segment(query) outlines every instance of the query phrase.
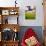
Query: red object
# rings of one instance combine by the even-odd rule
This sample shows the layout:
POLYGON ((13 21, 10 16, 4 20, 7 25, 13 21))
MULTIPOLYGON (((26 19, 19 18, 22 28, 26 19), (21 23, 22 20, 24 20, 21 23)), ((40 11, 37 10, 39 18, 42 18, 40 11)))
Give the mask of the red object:
MULTIPOLYGON (((28 28, 30 29, 26 29, 28 30, 26 31, 21 43, 22 46, 26 46, 25 39, 29 39, 28 38, 33 36, 36 37, 37 36, 35 32, 34 32, 32 28, 28 28)), ((34 46, 41 46, 39 42, 34 46)))

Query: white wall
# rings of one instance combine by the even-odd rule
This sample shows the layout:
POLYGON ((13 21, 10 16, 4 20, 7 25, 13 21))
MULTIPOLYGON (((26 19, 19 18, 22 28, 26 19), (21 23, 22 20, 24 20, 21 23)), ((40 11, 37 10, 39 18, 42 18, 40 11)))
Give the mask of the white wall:
POLYGON ((15 3, 13 2, 16 0, 0 0, 0 6, 2 7, 6 6, 4 7, 14 6, 15 3))
POLYGON ((42 6, 42 0, 31 0, 29 1, 29 0, 26 0, 21 3, 21 8, 20 8, 20 17, 19 20, 20 20, 20 23, 18 23, 23 26, 24 25, 25 26, 26 25, 26 26, 43 26, 43 17, 45 17, 43 16, 43 6, 42 6), (33 3, 36 6, 36 20, 25 20, 25 15, 24 15, 24 12, 25 12, 25 7, 26 5, 29 5, 33 3), (20 18, 21 18, 21 19, 20 18))
MULTIPOLYGON (((44 17, 43 19, 44 15, 43 17, 43 11, 42 0, 17 0, 18 4, 18 5, 20 8, 19 16, 20 14, 19 18, 19 22, 20 26, 43 26, 43 21, 44 17), (24 14, 25 10, 25 6, 28 5, 29 5, 33 3, 36 7, 36 20, 25 20, 25 15, 24 14)), ((11 6, 15 6, 15 5, 14 1, 16 0, 0 0, 0 6, 5 7, 3 6, 7 7, 11 6)))

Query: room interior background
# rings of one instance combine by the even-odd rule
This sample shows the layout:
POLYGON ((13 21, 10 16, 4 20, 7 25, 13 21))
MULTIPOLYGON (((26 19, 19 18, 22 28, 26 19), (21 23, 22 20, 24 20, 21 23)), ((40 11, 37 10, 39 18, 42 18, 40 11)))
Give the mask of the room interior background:
MULTIPOLYGON (((42 4, 43 0, 30 0, 32 1, 28 0, 20 0, 22 1, 18 0, 17 1, 18 4, 17 5, 19 8, 19 25, 22 26, 44 26, 44 22, 43 9, 43 5, 42 4), (34 4, 36 7, 36 19, 34 20, 25 20, 25 6, 31 5, 29 4, 34 4), (20 20, 20 18, 21 18, 21 19, 20 20)), ((8 0, 10 1, 6 0, 0 0, 0 7, 14 7, 15 5, 15 0, 8 0)), ((9 19, 10 21, 12 17, 10 15, 9 19)), ((14 22, 14 21, 13 20, 13 22, 14 22)))
MULTIPOLYGON (((25 32, 27 28, 31 27, 32 28, 34 29, 38 36, 41 42, 43 41, 43 36, 44 38, 43 33, 44 26, 43 28, 44 24, 44 17, 43 13, 44 15, 43 10, 43 4, 42 6, 43 0, 17 0, 17 4, 18 2, 17 7, 19 7, 19 25, 22 26, 21 29, 20 33, 19 33, 21 37, 20 36, 20 40, 21 40, 23 33, 21 32, 25 32), (36 7, 36 19, 34 20, 25 20, 25 13, 24 15, 25 11, 25 6, 32 4, 33 3, 36 7), (22 35, 21 36, 21 34, 22 34, 22 35)), ((16 0, 0 0, 0 7, 14 7, 15 6, 15 2, 14 1, 16 0)), ((12 23, 11 18, 13 17, 10 17, 12 16, 8 17, 9 21, 10 24, 10 20, 12 23)), ((15 17, 12 18, 14 18, 13 21, 13 23, 15 23, 14 19, 15 20, 15 17)))

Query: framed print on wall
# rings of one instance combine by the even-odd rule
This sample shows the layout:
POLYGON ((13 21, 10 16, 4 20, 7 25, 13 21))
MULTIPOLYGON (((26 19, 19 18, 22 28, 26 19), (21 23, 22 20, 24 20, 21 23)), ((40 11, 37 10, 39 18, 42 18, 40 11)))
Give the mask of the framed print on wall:
POLYGON ((2 15, 9 15, 9 10, 2 10, 2 15))
POLYGON ((36 7, 32 5, 33 6, 26 6, 25 15, 25 19, 28 20, 32 20, 36 19, 36 7))

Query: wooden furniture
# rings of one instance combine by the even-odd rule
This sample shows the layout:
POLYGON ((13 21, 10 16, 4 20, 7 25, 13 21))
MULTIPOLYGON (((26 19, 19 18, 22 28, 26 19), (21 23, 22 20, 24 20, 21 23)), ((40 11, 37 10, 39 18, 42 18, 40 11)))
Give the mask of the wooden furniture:
POLYGON ((13 16, 11 17, 16 17, 17 15, 17 25, 18 23, 19 12, 19 7, 0 7, 0 14, 1 20, 1 24, 8 24, 8 17, 13 16))
POLYGON ((4 43, 3 41, 3 46, 18 46, 18 41, 5 41, 4 43))
POLYGON ((15 32, 14 30, 16 29, 16 32, 19 32, 20 28, 21 27, 17 24, 2 24, 0 25, 1 27, 1 32, 6 28, 8 28, 14 31, 15 32))
POLYGON ((44 43, 45 45, 43 46, 46 46, 46 0, 43 0, 43 4, 44 12, 44 43))
POLYGON ((44 26, 46 26, 46 0, 43 0, 43 4, 44 12, 44 26))
MULTIPOLYGON (((18 23, 18 17, 19 17, 19 7, 0 7, 0 32, 1 32, 1 41, 0 41, 0 46, 18 46, 18 43, 19 43, 19 39, 16 40, 14 37, 15 37, 15 33, 18 33, 20 29, 20 27, 18 23), (3 33, 6 32, 6 34, 8 35, 6 31, 8 31, 8 32, 13 32, 14 34, 12 37, 10 35, 11 39, 7 41, 7 40, 5 40, 3 39, 2 35, 4 35, 3 33), (9 17, 16 17, 16 23, 13 23, 13 24, 12 23, 11 24, 9 24, 8 19, 9 17), (13 39, 12 39, 13 38, 13 39)), ((15 20, 13 20, 15 22, 15 20)), ((14 18, 13 19, 14 19, 14 18)), ((9 36, 8 37, 9 37, 9 36)))

